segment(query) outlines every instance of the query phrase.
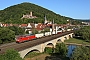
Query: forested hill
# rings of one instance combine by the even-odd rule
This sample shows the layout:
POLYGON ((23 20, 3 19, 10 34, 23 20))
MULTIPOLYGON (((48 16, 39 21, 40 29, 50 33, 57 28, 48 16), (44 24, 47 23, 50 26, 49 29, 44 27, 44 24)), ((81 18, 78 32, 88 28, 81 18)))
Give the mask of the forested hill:
POLYGON ((34 22, 36 23, 41 22, 41 24, 44 20, 44 17, 46 14, 47 20, 52 21, 54 18, 55 22, 56 23, 60 24, 67 23, 67 19, 73 20, 73 19, 68 17, 62 16, 51 11, 47 9, 37 5, 31 3, 25 2, 23 3, 11 6, 7 8, 5 8, 5 9, 0 11, 0 22, 7 23, 20 23, 18 24, 23 23, 27 23, 35 21, 34 22), (30 12, 31 10, 33 14, 33 16, 35 16, 39 18, 31 19, 22 19, 20 18, 24 15, 22 14, 29 14, 30 12))

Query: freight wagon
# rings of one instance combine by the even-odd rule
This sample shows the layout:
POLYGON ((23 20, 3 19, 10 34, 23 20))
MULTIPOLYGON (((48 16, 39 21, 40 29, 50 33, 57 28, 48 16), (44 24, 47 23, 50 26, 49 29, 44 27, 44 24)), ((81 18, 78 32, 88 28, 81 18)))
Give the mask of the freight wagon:
MULTIPOLYGON (((33 35, 25 35, 17 36, 15 39, 17 44, 18 43, 25 42, 25 41, 29 41, 30 39, 30 41, 34 39, 43 37, 52 35, 51 32, 44 32, 46 33, 42 33, 33 35)), ((56 35, 57 34, 61 34, 63 32, 61 31, 57 31, 56 35)))

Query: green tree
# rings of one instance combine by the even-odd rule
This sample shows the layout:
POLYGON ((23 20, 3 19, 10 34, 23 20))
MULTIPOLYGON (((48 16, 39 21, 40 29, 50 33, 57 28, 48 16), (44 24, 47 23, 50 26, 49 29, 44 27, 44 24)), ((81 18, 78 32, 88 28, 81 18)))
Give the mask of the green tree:
POLYGON ((32 32, 32 34, 37 34, 39 32, 35 29, 33 29, 32 32))
POLYGON ((15 35, 20 35, 25 34, 25 29, 23 28, 18 27, 14 26, 12 26, 8 27, 8 28, 15 32, 15 35))
POLYGON ((3 55, 0 55, 0 60, 5 60, 3 55))
POLYGON ((0 44, 2 44, 2 40, 0 40, 0 44))
POLYGON ((15 33, 11 30, 7 28, 0 28, 0 39, 1 41, 0 42, 5 43, 3 42, 8 42, 16 40, 15 39, 15 33))
POLYGON ((41 33, 50 32, 50 28, 47 27, 45 28, 41 31, 41 33))
POLYGON ((70 60, 90 60, 90 48, 82 46, 79 46, 75 48, 70 58, 70 60))
POLYGON ((46 47, 44 51, 46 53, 53 53, 53 49, 54 48, 46 47))
POLYGON ((26 34, 29 34, 29 31, 27 29, 26 34))
POLYGON ((50 30, 50 28, 46 27, 48 28, 44 28, 44 30, 45 32, 49 32, 50 30))
POLYGON ((3 60, 23 60, 20 56, 17 50, 16 52, 14 49, 10 49, 6 50, 5 54, 1 55, 0 56, 0 60, 2 59, 3 60))
POLYGON ((56 44, 55 53, 58 54, 63 57, 66 57, 67 53, 67 48, 65 44, 63 43, 58 43, 56 44))
POLYGON ((90 41, 90 26, 86 26, 88 27, 84 27, 80 29, 75 31, 75 35, 77 36, 81 36, 79 37, 83 39, 86 41, 90 41))

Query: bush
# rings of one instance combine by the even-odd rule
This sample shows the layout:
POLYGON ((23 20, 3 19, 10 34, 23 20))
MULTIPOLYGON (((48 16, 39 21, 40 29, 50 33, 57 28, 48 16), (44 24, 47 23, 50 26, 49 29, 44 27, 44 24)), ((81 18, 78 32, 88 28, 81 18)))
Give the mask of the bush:
POLYGON ((0 60, 22 60, 22 59, 19 54, 18 52, 13 49, 9 49, 7 50, 6 50, 5 54, 1 55, 0 56, 0 60))
POLYGON ((57 45, 56 43, 55 53, 58 54, 63 57, 66 57, 67 53, 67 48, 65 44, 63 43, 58 43, 57 45))
POLYGON ((14 31, 11 30, 7 28, 0 28, 0 37, 1 43, 3 43, 13 41, 15 40, 15 35, 14 31))
POLYGON ((90 60, 90 48, 82 46, 79 46, 75 48, 70 58, 70 60, 90 60))
POLYGON ((44 51, 46 53, 52 53, 53 51, 53 49, 49 47, 46 47, 44 51))

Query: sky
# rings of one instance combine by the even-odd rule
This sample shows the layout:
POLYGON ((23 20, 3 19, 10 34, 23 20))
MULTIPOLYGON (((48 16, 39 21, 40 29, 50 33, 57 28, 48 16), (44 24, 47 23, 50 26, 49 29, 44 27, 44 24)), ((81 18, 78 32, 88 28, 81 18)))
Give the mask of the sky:
POLYGON ((10 6, 18 4, 25 2, 29 2, 40 6, 52 11, 56 13, 56 14, 60 14, 60 15, 72 18, 77 19, 90 19, 90 0, 0 0, 0 10, 2 10, 10 6))

